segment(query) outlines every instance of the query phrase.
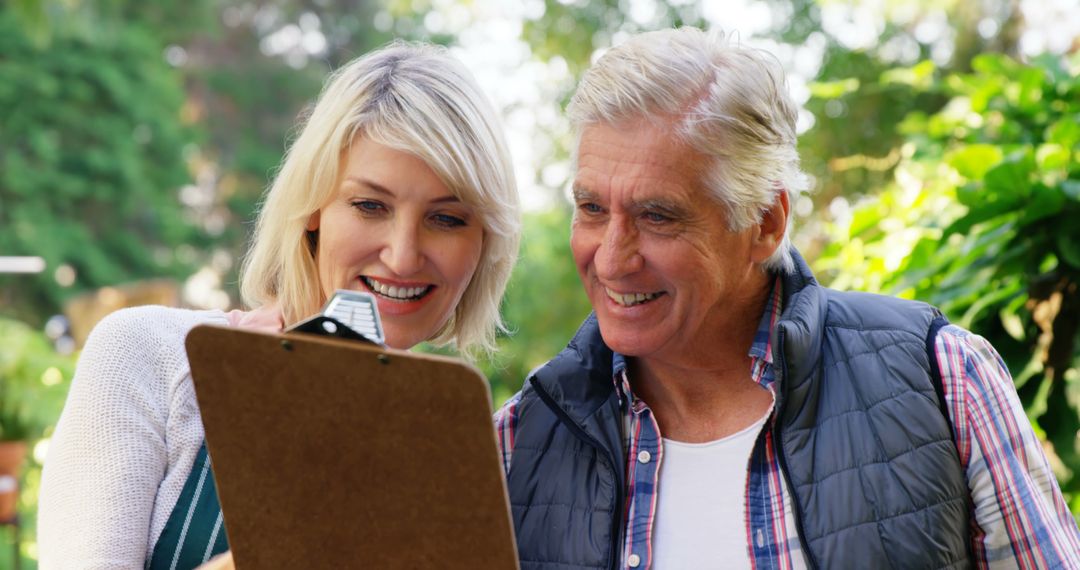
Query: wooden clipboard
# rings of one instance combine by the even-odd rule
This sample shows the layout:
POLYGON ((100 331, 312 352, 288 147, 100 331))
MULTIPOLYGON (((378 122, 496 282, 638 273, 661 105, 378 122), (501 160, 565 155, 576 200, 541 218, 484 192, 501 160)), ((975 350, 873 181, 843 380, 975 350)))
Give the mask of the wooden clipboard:
POLYGON ((299 334, 274 335, 203 324, 190 332, 185 342, 229 542, 238 569, 298 567, 302 568, 451 569, 517 569, 517 555, 505 484, 491 420, 491 400, 487 383, 477 369, 455 359, 385 350, 367 343, 299 334))

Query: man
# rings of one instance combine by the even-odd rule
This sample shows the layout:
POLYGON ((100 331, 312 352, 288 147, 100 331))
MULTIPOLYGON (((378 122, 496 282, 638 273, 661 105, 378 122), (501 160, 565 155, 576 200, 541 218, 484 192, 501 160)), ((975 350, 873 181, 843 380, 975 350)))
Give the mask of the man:
POLYGON ((822 288, 788 240, 790 200, 805 188, 796 150, 795 107, 787 95, 782 72, 769 56, 692 28, 642 34, 607 52, 584 77, 568 109, 579 137, 571 244, 576 264, 594 311, 565 350, 534 373, 496 416, 523 568, 948 568, 981 567, 1080 568, 1080 537, 1002 362, 987 341, 945 321, 935 309, 921 303, 822 288))

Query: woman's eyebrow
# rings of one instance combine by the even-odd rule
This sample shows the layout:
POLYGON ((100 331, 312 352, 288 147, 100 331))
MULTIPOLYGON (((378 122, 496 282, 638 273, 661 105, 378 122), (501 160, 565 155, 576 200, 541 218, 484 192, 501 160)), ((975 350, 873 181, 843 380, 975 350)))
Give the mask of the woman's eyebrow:
MULTIPOLYGON (((396 197, 396 194, 388 188, 376 182, 357 176, 350 176, 345 179, 346 182, 350 182, 367 188, 376 193, 386 195, 390 197, 396 197)), ((430 203, 461 203, 461 200, 456 196, 452 194, 448 194, 430 200, 430 203)))
POLYGON ((370 180, 357 176, 349 176, 345 178, 345 182, 349 182, 367 188, 376 193, 383 194, 393 197, 396 196, 394 192, 382 185, 370 180))

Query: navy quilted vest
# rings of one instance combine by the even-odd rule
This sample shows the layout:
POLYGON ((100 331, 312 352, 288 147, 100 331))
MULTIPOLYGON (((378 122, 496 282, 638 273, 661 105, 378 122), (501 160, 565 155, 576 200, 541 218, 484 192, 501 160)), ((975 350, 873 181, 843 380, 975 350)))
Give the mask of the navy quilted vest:
MULTIPOLYGON (((943 321, 935 309, 924 304, 872 295, 836 292, 818 286, 804 261, 796 254, 796 272, 784 275, 784 310, 774 333, 774 360, 780 388, 776 439, 782 468, 793 493, 799 533, 812 568, 970 568, 969 551, 969 497, 948 421, 932 378, 935 370, 927 350, 943 321)), ((620 563, 625 470, 619 405, 612 380, 612 353, 602 342, 594 315, 589 317, 565 350, 530 376, 523 392, 508 485, 522 569, 617 568, 620 563)))

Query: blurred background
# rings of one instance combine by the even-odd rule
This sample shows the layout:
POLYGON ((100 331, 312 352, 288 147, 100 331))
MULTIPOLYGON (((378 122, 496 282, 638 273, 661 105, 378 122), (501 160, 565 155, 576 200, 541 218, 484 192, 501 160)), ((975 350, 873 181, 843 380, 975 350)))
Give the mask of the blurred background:
POLYGON ((0 568, 36 568, 35 507, 41 465, 82 343, 99 318, 122 306, 151 303, 196 308, 238 308, 237 271, 258 203, 306 105, 311 103, 329 70, 396 37, 447 43, 475 74, 504 116, 526 214, 522 255, 503 307, 513 333, 500 339, 501 352, 481 365, 491 381, 496 406, 519 388, 525 374, 561 349, 589 310, 569 256, 568 127, 561 112, 581 72, 606 49, 635 32, 683 24, 728 30, 744 43, 770 50, 788 70, 790 89, 799 105, 803 167, 814 176, 813 190, 796 201, 796 242, 824 283, 838 288, 890 293, 938 304, 950 319, 990 339, 1004 357, 1074 513, 1080 513, 1080 138, 1080 9, 1074 0, 522 0, 155 0, 8 0, 0 6, 0 568))

